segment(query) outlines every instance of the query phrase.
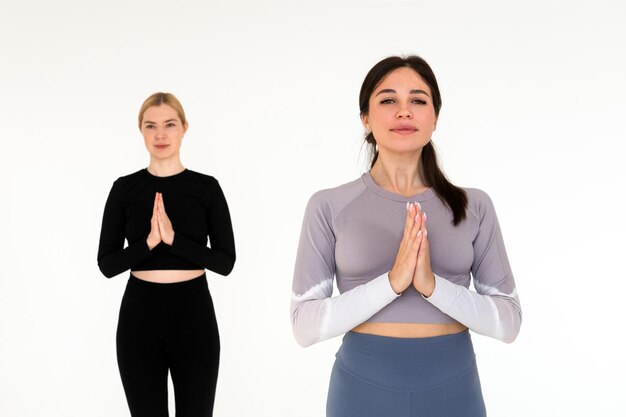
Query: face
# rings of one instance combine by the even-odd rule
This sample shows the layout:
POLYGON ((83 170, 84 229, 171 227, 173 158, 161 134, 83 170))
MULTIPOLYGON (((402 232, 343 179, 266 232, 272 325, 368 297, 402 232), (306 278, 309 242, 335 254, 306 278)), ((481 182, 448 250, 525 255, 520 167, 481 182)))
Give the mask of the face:
POLYGON ((393 71, 384 78, 375 89, 369 100, 369 114, 362 116, 362 122, 366 129, 372 132, 378 145, 379 153, 414 154, 419 155, 423 147, 430 141, 432 134, 436 127, 437 119, 432 101, 430 88, 422 79, 419 74, 410 68, 403 67, 393 71))
POLYGON ((187 125, 183 125, 175 109, 170 106, 163 104, 164 105, 150 107, 144 112, 141 127, 141 132, 144 138, 145 145, 152 158, 160 160, 165 160, 171 158, 178 158, 182 139, 187 129, 187 125))

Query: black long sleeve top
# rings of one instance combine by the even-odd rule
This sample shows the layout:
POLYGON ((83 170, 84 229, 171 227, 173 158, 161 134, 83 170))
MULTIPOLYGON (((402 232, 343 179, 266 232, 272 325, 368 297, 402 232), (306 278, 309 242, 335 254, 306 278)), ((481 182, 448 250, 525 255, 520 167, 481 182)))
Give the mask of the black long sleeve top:
POLYGON ((229 210, 222 190, 215 178, 186 169, 180 173, 166 177, 157 177, 144 169, 120 178, 114 182, 105 206, 97 258, 99 268, 108 279, 127 270, 180 270, 207 269, 222 275, 228 275, 234 266, 235 258, 235 246, 229 210), (175 235, 171 246, 161 242, 150 251, 146 241, 149 231, 156 191, 162 193, 165 210, 172 224, 175 235), (125 239, 129 244, 124 247, 125 239))

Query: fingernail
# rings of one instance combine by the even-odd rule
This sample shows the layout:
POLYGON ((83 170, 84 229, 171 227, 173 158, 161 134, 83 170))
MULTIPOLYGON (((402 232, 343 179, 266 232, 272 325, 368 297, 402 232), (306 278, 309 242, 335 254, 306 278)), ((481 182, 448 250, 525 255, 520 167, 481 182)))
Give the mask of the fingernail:
POLYGON ((417 203, 416 203, 419 209, 422 210, 421 205, 418 201, 417 203))
POLYGON ((425 230, 425 235, 427 238, 427 230, 425 230))
POLYGON ((409 208, 409 202, 407 202, 406 205, 406 210, 410 209, 409 208))
POLYGON ((427 220, 427 217, 426 212, 422 212, 424 216, 424 220, 427 220))
POLYGON ((419 232, 418 230, 417 237, 420 237, 422 233, 421 229, 419 232))

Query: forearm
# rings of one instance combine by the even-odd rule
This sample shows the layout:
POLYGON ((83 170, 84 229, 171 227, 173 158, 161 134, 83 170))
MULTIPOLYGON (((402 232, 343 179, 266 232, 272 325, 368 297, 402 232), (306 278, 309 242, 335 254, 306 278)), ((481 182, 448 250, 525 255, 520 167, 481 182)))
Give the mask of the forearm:
POLYGON ((105 254, 99 254, 98 259, 98 265, 100 270, 107 278, 111 278, 125 271, 130 269, 135 265, 150 257, 151 256, 151 252, 146 240, 140 240, 125 248, 112 251, 105 254))
POLYGON ((171 252, 204 268, 222 275, 228 275, 233 269, 236 257, 234 247, 226 248, 210 248, 204 245, 198 243, 190 239, 178 232, 175 232, 171 248, 171 252))
POLYGON ((492 287, 483 286, 480 294, 460 285, 451 282, 439 276, 435 276, 435 288, 430 297, 423 297, 440 310, 477 333, 497 339, 509 344, 514 341, 518 334, 521 326, 521 309, 515 288, 511 294, 505 294, 492 287))
POLYGON ((358 286, 335 297, 330 297, 332 290, 332 279, 324 281, 302 294, 292 294, 291 311, 292 328, 296 339, 300 345, 305 347, 347 332, 368 319, 398 297, 391 286, 386 273, 365 284, 358 286))

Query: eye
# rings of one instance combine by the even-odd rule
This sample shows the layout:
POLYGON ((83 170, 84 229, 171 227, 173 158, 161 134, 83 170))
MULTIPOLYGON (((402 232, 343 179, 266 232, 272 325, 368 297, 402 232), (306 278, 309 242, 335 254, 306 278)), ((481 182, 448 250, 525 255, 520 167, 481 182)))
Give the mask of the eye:
POLYGON ((392 98, 385 98, 380 101, 381 104, 391 104, 395 103, 395 100, 392 98))
POLYGON ((145 128, 148 129, 154 129, 155 127, 156 126, 152 124, 149 124, 145 125, 145 128))
POLYGON ((413 104, 424 105, 428 103, 425 100, 416 98, 412 100, 412 101, 413 104))
POLYGON ((177 125, 173 122, 169 122, 171 123, 168 123, 167 122, 166 127, 174 127, 177 125))

